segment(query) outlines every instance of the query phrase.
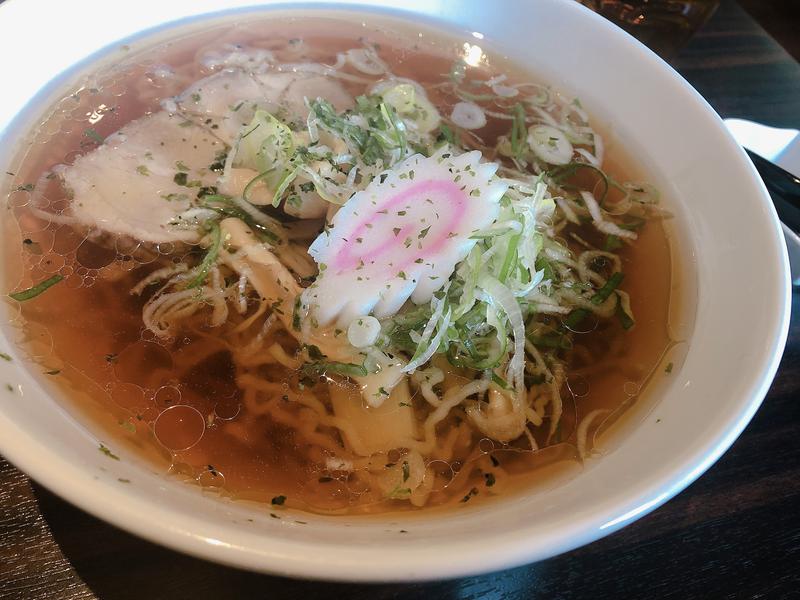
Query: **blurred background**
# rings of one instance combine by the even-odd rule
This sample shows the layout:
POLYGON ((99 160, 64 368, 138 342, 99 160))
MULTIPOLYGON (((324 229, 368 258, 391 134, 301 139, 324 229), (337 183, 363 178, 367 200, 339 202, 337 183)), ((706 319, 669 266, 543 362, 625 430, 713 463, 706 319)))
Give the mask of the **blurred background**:
POLYGON ((739 0, 739 4, 773 37, 797 60, 800 61, 800 0, 739 0))
MULTIPOLYGON (((719 0, 578 0, 583 4, 615 22, 667 59, 675 56, 691 37, 713 14, 719 4, 719 0)), ((740 5, 796 59, 800 60, 800 0, 738 0, 740 5)))

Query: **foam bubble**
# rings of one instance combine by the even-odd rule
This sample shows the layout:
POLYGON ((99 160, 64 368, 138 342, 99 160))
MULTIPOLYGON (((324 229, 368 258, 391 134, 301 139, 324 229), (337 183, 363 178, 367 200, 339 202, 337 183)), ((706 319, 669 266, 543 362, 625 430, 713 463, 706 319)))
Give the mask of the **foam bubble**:
POLYGON ((204 487, 211 488, 223 488, 225 484, 225 475, 209 464, 209 466, 202 470, 196 478, 197 482, 204 487))
POLYGON ((98 244, 91 241, 87 237, 76 250, 76 260, 83 266, 92 269, 98 269, 107 266, 113 262, 117 255, 116 249, 110 249, 103 245, 98 244))
POLYGON ((176 452, 188 450, 197 444, 203 437, 205 430, 205 417, 196 409, 187 405, 177 405, 162 411, 153 424, 154 435, 163 446, 172 451, 176 452))
POLYGON ((166 408, 180 404, 182 397, 180 389, 174 386, 169 385, 160 387, 156 392, 154 396, 155 405, 161 408, 166 408))
POLYGON ((581 375, 577 374, 572 374, 567 377, 566 383, 567 387, 574 397, 581 398, 588 396, 590 389, 587 379, 581 375))
POLYGON ((65 256, 50 251, 49 253, 42 255, 38 264, 41 269, 46 273, 50 274, 59 272, 66 264, 65 256))
POLYGON ((624 384, 623 389, 625 394, 631 397, 635 396, 640 392, 640 386, 637 382, 629 381, 624 384))
POLYGON ((110 391, 110 395, 115 404, 133 413, 138 413, 149 405, 149 402, 145 400, 145 396, 142 388, 137 385, 130 383, 119 383, 112 386, 110 391))
POLYGON ((172 355, 164 348, 154 342, 137 341, 120 352, 114 365, 114 373, 119 380, 125 382, 136 383, 145 388, 158 389, 170 378, 173 367, 172 355))

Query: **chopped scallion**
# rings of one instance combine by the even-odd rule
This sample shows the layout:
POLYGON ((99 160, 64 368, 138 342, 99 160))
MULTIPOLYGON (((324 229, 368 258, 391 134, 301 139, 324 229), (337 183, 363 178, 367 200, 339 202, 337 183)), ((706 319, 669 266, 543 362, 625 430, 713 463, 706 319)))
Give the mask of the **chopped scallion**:
POLYGON ((47 279, 32 287, 22 291, 9 294, 9 297, 20 302, 29 300, 38 296, 54 285, 62 281, 64 277, 60 275, 55 275, 47 279))
POLYGON ((604 286, 597 291, 591 299, 591 302, 596 305, 600 305, 603 304, 621 283, 624 277, 623 273, 619 272, 616 272, 609 278, 604 286))
POLYGON ((205 225, 209 230, 211 237, 211 242, 202 261, 195 270, 196 274, 187 286, 188 290, 203 285, 211 268, 216 262, 218 256, 221 243, 221 230, 217 222, 211 221, 205 225))

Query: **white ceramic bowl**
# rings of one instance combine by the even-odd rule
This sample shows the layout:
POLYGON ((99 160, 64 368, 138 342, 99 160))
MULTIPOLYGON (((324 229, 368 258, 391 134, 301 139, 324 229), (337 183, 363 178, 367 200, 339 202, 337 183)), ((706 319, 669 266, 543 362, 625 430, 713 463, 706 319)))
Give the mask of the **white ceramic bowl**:
MULTIPOLYGON (((612 124, 665 192, 678 216, 679 245, 696 270, 698 289, 696 320, 686 359, 650 415, 608 455, 589 464, 581 475, 555 488, 432 519, 423 514, 401 524, 381 519, 307 517, 308 526, 271 518, 262 510, 216 500, 160 475, 130 454, 115 462, 100 454, 91 426, 77 421, 53 400, 53 392, 18 350, 13 364, 0 361, 0 383, 14 383, 15 394, 0 395, 0 453, 60 496, 117 526, 167 546, 208 559, 255 570, 305 577, 356 580, 404 580, 451 577, 505 568, 548 557, 605 536, 657 507, 697 478, 730 446, 757 409, 775 373, 787 332, 790 291, 786 253, 775 212, 754 170, 706 102, 665 63, 618 29, 570 0, 463 2, 444 0, 365 0, 323 5, 389 13, 479 34, 487 41, 564 90, 576 92, 601 122, 612 124)), ((0 163, 9 164, 17 140, 68 78, 58 74, 104 45, 169 20, 248 2, 209 0, 117 3, 98 12, 92 3, 11 0, 0 7, 0 56, 4 56, 4 90, 0 98, 0 163), (30 38, 34 33, 50 50, 30 50, 30 38), (25 104, 47 83, 35 102, 25 104)), ((0 348, 9 350, 11 343, 0 338, 0 348)))

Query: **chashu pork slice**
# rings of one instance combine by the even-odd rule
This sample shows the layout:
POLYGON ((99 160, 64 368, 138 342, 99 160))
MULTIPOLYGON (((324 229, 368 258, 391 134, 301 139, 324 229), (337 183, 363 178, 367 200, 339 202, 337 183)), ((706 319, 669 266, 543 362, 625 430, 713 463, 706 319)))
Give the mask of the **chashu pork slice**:
MULTIPOLYGON (((174 99, 176 106, 189 118, 205 127, 231 147, 235 146, 240 135, 247 134, 256 110, 263 110, 288 121, 305 122, 309 112, 306 102, 324 97, 340 112, 353 107, 354 99, 336 79, 313 73, 269 71, 265 73, 253 73, 238 69, 226 69, 198 81, 174 99)), ((299 218, 320 218, 326 215, 329 204, 315 192, 300 192, 297 202, 283 205, 286 213, 299 218)), ((219 181, 219 189, 223 194, 240 195, 246 184, 259 173, 248 169, 235 168, 227 171, 227 176, 219 181)), ((270 204, 273 194, 258 190, 250 197, 255 204, 270 204)), ((298 179, 298 184, 310 181, 301 175, 298 179)))
POLYGON ((298 72, 282 72, 252 73, 237 69, 226 69, 196 82, 175 99, 177 106, 209 128, 227 144, 233 145, 242 129, 252 121, 255 111, 260 109, 289 120, 305 121, 309 111, 304 100, 313 100, 319 97, 327 99, 339 110, 344 110, 353 106, 353 98, 338 81, 322 75, 298 72))
MULTIPOLYGON (((284 111, 293 118, 306 118, 305 98, 325 97, 341 109, 352 105, 353 99, 338 82, 322 76, 288 72, 253 74, 241 70, 227 69, 200 80, 175 99, 183 114, 163 111, 134 120, 107 138, 102 146, 78 158, 61 172, 64 184, 72 197, 71 214, 82 225, 145 242, 158 243, 178 241, 193 243, 199 240, 200 234, 188 211, 197 206, 197 193, 200 187, 220 184, 223 191, 239 194, 241 190, 228 190, 209 167, 235 143, 242 127, 251 121, 255 110, 259 108, 272 112, 284 111)), ((328 205, 319 200, 321 215, 328 205)))
POLYGON ((83 225, 145 242, 156 243, 179 241, 191 243, 199 239, 197 227, 185 222, 184 213, 196 205, 199 187, 213 185, 218 175, 208 168, 216 159, 217 153, 225 149, 224 143, 181 116, 159 112, 134 120, 107 138, 102 146, 78 158, 61 172, 65 187, 72 196, 70 214, 83 225))
POLYGON ((176 104, 182 111, 207 127, 226 144, 233 145, 242 127, 250 123, 256 110, 260 109, 275 114, 279 109, 280 96, 295 77, 293 73, 280 73, 261 78, 253 74, 237 69, 226 69, 197 81, 175 99, 176 104))

